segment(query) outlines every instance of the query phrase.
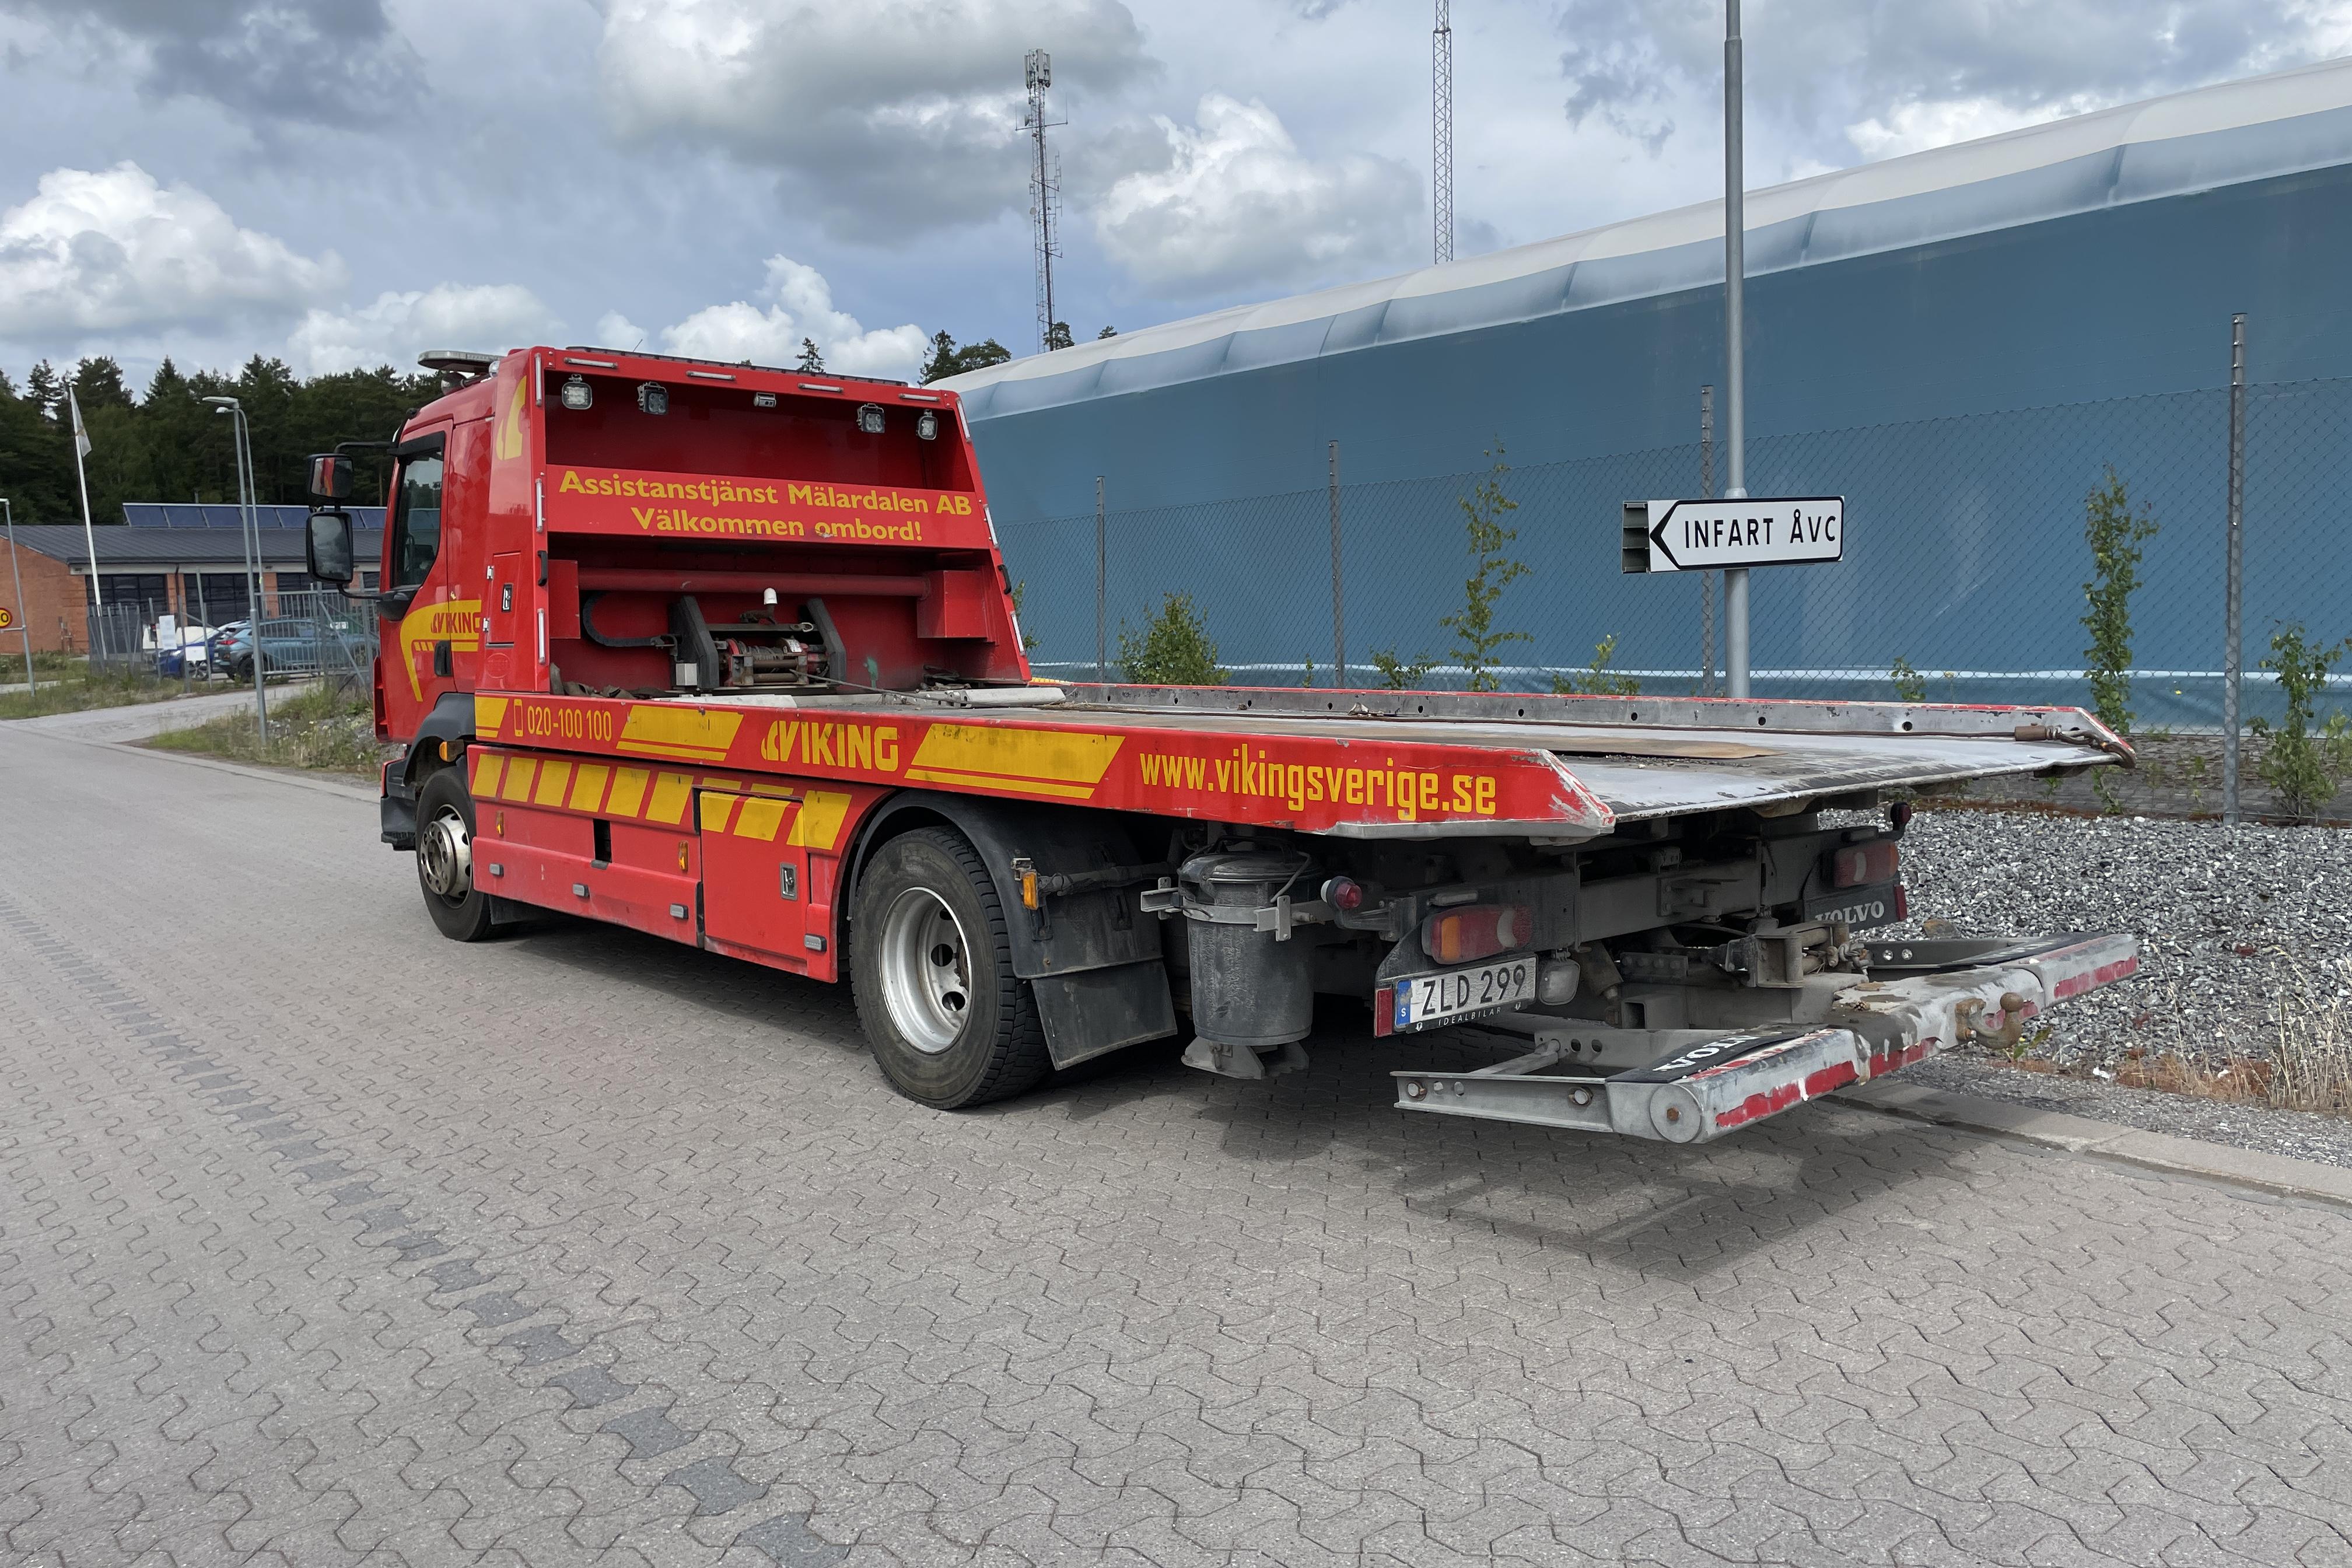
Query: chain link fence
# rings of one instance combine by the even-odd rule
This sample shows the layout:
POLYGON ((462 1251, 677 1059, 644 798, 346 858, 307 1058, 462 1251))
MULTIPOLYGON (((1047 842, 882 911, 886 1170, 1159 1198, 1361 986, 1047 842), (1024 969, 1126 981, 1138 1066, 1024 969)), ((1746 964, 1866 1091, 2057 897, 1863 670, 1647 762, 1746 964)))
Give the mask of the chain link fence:
MULTIPOLYGON (((2224 648, 2229 391, 2212 389, 1749 440, 1747 484, 1758 495, 1843 494, 1850 521, 1844 561, 1832 565, 1758 569, 1752 575, 1753 686, 1757 695, 1895 700, 1897 660, 1916 672, 1930 700, 2091 703, 2085 667, 2086 499, 2111 466, 2154 522, 2132 601, 2133 705, 2141 727, 2210 728, 2219 723, 2224 648)), ((1105 512, 999 522, 1040 673, 1091 679, 1099 636, 1115 678, 1121 626, 1140 631, 1170 592, 1190 594, 1237 682, 1271 685, 1333 683, 1332 492, 1326 488, 1157 510, 1118 510, 1116 474, 1105 476, 1105 512)), ((1623 501, 1702 494, 1698 389, 1693 388, 1691 443, 1510 469, 1500 477, 1518 538, 1508 553, 1532 569, 1498 603, 1496 626, 1528 635, 1505 649, 1504 685, 1539 689, 1592 665, 1597 645, 1614 637, 1612 668, 1659 693, 1721 690, 1703 665, 1703 574, 1622 575, 1618 565, 1623 501)), ((2244 713, 2277 718, 2282 697, 2262 663, 2274 631, 2297 622, 2323 644, 2352 635, 2352 552, 2330 503, 2352 479, 2352 379, 2248 387, 2244 454, 2244 713)), ((1462 503, 1485 469, 1338 489, 1339 558, 1349 683, 1379 685, 1373 650, 1436 658, 1425 685, 1463 683, 1442 616, 1459 610, 1471 568, 1462 503)))

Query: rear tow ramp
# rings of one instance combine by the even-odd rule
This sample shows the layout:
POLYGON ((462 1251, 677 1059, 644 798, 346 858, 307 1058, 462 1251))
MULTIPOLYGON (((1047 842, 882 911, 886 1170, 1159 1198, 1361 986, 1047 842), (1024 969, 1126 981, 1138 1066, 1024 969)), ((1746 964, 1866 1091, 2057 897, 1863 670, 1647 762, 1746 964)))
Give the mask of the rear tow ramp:
POLYGON ((2111 933, 1963 943, 1874 942, 1875 974, 1838 992, 1823 1021, 1727 1032, 1620 1030, 1580 1020, 1522 1013, 1487 1018, 1465 1033, 1533 1047, 1507 1060, 1469 1072, 1397 1071, 1397 1109, 1689 1143, 1709 1141, 1832 1092, 1907 1067, 1960 1040, 2014 1046, 2031 1020, 2060 1002, 2129 977, 2138 964, 2137 938, 2111 933))

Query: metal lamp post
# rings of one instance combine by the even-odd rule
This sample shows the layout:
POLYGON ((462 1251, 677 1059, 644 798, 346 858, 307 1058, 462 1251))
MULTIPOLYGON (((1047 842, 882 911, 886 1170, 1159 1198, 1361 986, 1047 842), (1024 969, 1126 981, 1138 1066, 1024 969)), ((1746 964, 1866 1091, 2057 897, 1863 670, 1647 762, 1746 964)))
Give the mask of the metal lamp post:
MULTIPOLYGON (((1744 426, 1744 211, 1743 44, 1740 24, 1740 0, 1728 0, 1725 51, 1726 329, 1727 338, 1725 431, 1727 479, 1725 499, 1745 499, 1744 426)), ((1748 570, 1737 567, 1725 572, 1727 695, 1743 700, 1750 695, 1749 586, 1748 570)))
POLYGON ((228 396, 213 396, 203 399, 219 413, 232 416, 241 513, 241 531, 244 537, 247 567, 252 656, 258 736, 265 748, 268 742, 268 727, 259 543, 247 421, 238 399, 228 396))

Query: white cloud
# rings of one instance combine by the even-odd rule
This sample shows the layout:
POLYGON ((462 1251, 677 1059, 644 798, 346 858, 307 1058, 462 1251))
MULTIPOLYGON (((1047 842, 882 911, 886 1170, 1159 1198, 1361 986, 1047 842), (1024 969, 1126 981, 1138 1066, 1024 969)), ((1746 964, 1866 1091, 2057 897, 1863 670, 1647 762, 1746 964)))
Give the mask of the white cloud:
MULTIPOLYGON (((800 358, 803 337, 815 341, 829 369, 846 374, 912 380, 929 350, 928 336, 914 323, 867 330, 853 316, 835 309, 826 279, 815 269, 780 254, 767 259, 763 305, 740 300, 704 308, 659 333, 665 351, 691 357, 789 366, 800 358)), ((627 348, 645 334, 618 312, 609 312, 599 321, 599 335, 611 346, 627 348)))
POLYGON ((1275 111, 1260 101, 1243 102, 1213 91, 1199 100, 1196 128, 1159 121, 1173 153, 1166 169, 1129 174, 1111 184, 1094 211, 1096 235, 1112 258, 1149 287, 1210 289, 1311 280, 1336 273, 1359 275, 1403 261, 1416 238, 1423 207, 1420 176, 1401 162, 1360 153, 1318 161, 1301 153, 1275 111))
MULTIPOLYGON (((2352 5, 2344 0, 2177 0, 2121 5, 2114 0, 1944 0, 1937 4, 1854 4, 1854 0, 1757 0, 1744 19, 1750 141, 1778 147, 1783 170, 1751 161, 1751 178, 1782 178, 1787 168, 1832 166, 1940 145, 2130 100, 2328 58, 2352 42, 2352 5)), ((1592 120, 1654 156, 1677 136, 1709 143, 1718 137, 1723 13, 1716 0, 1564 0, 1558 17, 1571 126, 1592 120)))
POLYGON ((649 334, 620 312, 608 310, 599 318, 593 341, 598 345, 626 351, 637 350, 646 342, 649 334))
POLYGON ((232 323, 283 321, 344 287, 344 268, 333 252, 306 258, 274 237, 239 226, 214 199, 184 184, 163 185, 135 163, 125 162, 103 172, 61 168, 42 175, 32 199, 0 215, 0 337, 57 343, 92 336, 208 331, 232 323))
POLYGON ((601 0, 605 24, 598 58, 605 114, 623 140, 677 137, 793 174, 829 227, 869 240, 987 218, 1024 203, 1024 169, 1014 137, 1023 110, 1024 54, 1033 47, 1051 48, 1057 103, 1112 90, 1150 70, 1136 20, 1118 0, 867 0, 857 5, 777 5, 766 0, 601 0))
POLYGON ((313 309, 295 329, 289 342, 289 357, 299 373, 315 374, 389 364, 406 369, 420 353, 439 348, 473 349, 494 353, 551 336, 561 331, 561 323, 531 289, 513 284, 468 286, 443 283, 425 291, 384 291, 370 305, 337 311, 313 309))

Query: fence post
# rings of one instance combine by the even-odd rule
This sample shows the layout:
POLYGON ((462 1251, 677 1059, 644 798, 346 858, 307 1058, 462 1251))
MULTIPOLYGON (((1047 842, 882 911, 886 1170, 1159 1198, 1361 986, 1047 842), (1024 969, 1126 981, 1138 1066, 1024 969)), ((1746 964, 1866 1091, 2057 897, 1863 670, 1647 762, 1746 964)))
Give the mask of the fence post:
POLYGON ((2245 384, 2244 366, 2245 314, 2237 312, 2231 319, 2231 337, 2226 542, 2225 638, 2222 703, 2223 754, 2222 764, 2223 821, 2232 827, 2240 823, 2242 612, 2242 510, 2245 384))
MULTIPOLYGON (((1702 599, 1701 675, 1698 694, 1712 697, 1715 689, 1716 574, 1710 570, 1700 573, 1702 599)), ((1711 384, 1700 388, 1700 420, 1701 499, 1714 499, 1714 389, 1711 384)))
POLYGON ((1339 443, 1333 439, 1328 446, 1328 495, 1334 645, 1335 687, 1343 690, 1349 686, 1345 651, 1342 584, 1341 511, 1339 479, 1339 443))
POLYGON ((1097 679, 1098 684, 1108 685, 1107 637, 1107 541, 1104 478, 1097 475, 1096 504, 1097 574, 1097 679))

